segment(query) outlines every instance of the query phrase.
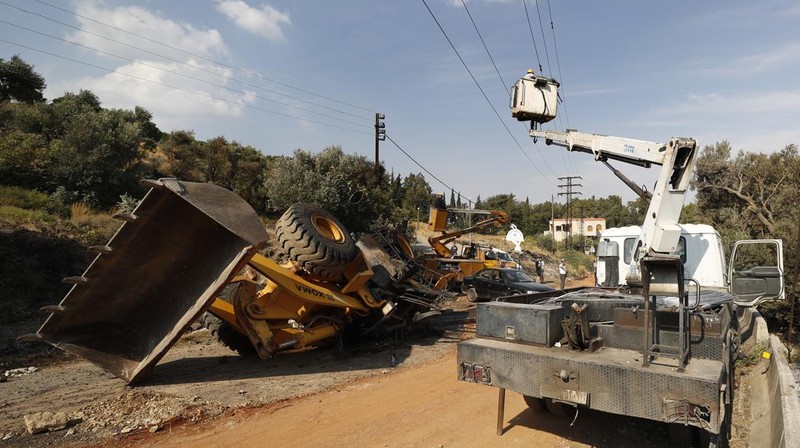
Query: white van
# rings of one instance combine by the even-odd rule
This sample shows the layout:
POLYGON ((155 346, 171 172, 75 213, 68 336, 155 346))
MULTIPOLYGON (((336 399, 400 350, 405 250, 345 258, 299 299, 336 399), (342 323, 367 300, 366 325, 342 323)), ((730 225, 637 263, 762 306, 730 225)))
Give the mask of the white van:
MULTIPOLYGON (((712 226, 703 224, 680 224, 681 234, 678 245, 678 254, 684 264, 686 277, 696 279, 702 286, 726 288, 726 262, 720 236, 712 226)), ((597 250, 596 282, 598 286, 614 287, 624 285, 626 276, 629 272, 636 241, 641 231, 640 225, 616 228, 609 228, 602 232, 597 250)))

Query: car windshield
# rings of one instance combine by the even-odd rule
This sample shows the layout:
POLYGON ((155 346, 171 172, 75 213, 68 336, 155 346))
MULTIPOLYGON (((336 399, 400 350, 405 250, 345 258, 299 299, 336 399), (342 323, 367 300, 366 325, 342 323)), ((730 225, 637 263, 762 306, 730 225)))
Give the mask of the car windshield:
POLYGON ((505 261, 513 261, 511 257, 506 253, 500 252, 495 252, 497 259, 505 261))
POLYGON ((511 282, 534 282, 534 280, 522 271, 504 271, 504 275, 507 280, 511 282))

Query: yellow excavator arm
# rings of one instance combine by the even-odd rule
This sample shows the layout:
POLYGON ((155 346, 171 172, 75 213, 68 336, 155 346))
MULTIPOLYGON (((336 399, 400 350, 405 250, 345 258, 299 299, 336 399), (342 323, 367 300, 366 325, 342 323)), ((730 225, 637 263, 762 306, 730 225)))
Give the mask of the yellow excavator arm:
POLYGON ((485 211, 470 210, 470 212, 482 212, 490 214, 491 217, 481 221, 470 227, 449 232, 444 232, 444 225, 446 222, 449 211, 447 209, 431 208, 431 225, 434 231, 442 231, 441 235, 430 237, 428 240, 429 244, 440 257, 449 257, 452 255, 450 249, 446 246, 456 239, 466 234, 472 233, 486 228, 499 226, 511 222, 508 213, 498 210, 485 211))

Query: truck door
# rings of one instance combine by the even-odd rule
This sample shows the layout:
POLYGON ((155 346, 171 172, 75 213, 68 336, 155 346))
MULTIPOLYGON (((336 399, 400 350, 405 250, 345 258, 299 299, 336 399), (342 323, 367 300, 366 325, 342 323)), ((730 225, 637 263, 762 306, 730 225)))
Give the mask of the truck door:
POLYGON ((782 240, 776 239, 767 239, 763 240, 747 240, 737 241, 732 248, 730 262, 728 266, 729 291, 734 297, 734 301, 738 306, 751 307, 763 302, 784 299, 785 295, 783 275, 784 275, 782 240))
POLYGON ((605 239, 599 242, 597 251, 598 263, 598 276, 597 280, 600 286, 612 287, 620 284, 619 279, 619 243, 605 239))

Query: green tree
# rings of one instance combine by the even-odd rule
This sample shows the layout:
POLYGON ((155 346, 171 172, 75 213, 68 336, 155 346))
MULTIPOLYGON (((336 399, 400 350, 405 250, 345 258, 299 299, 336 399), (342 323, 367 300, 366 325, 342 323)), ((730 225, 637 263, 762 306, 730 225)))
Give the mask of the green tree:
POLYGON ((200 156, 201 152, 200 148, 202 143, 196 140, 193 132, 180 130, 171 132, 163 136, 156 148, 148 154, 146 162, 151 173, 149 177, 157 178, 162 177, 172 177, 189 181, 205 181, 201 167, 200 156))
POLYGON ((141 128, 132 111, 118 110, 99 110, 101 111, 77 114, 63 123, 64 129, 64 137, 51 143, 54 161, 51 171, 53 176, 54 186, 60 186, 96 206, 108 207, 116 203, 121 195, 139 189, 137 185, 141 172, 138 163, 141 157, 139 144, 143 137, 141 128))
POLYGON ((352 232, 372 232, 387 224, 399 222, 400 215, 392 204, 389 189, 383 187, 387 181, 376 182, 374 164, 363 156, 345 154, 339 146, 332 146, 316 154, 297 149, 292 157, 280 157, 271 161, 264 185, 274 207, 284 209, 296 202, 314 203, 326 209, 335 216, 352 232))
MULTIPOLYGON (((749 217, 747 225, 754 237, 760 234, 777 235, 780 221, 793 213, 799 198, 798 189, 800 185, 800 159, 796 145, 789 145, 779 151, 768 154, 740 151, 735 158, 731 158, 731 148, 729 142, 723 141, 711 146, 706 146, 698 158, 692 185, 697 191, 698 204, 701 210, 723 210, 727 208, 741 211, 749 217)), ((723 217, 711 215, 718 221, 723 217)))
POLYGON ((0 57, 0 102, 14 101, 31 104, 44 101, 43 92, 46 86, 44 77, 36 72, 32 66, 21 59, 18 55, 14 55, 8 62, 0 57))
POLYGON ((422 173, 412 174, 406 176, 403 182, 404 195, 403 204, 403 208, 416 216, 417 212, 421 216, 426 216, 432 201, 433 196, 432 189, 422 173))
MULTIPOLYGON (((700 215, 711 221, 720 233, 726 248, 734 240, 752 238, 779 238, 783 240, 786 253, 785 262, 786 272, 793 274, 787 276, 787 291, 791 291, 795 272, 800 268, 796 254, 798 232, 797 226, 800 221, 800 212, 797 206, 800 201, 800 155, 795 144, 788 145, 781 150, 767 154, 739 151, 733 158, 730 143, 723 141, 705 147, 698 158, 692 185, 697 191, 697 205, 700 215)), ((790 304, 799 298, 795 297, 788 301, 765 304, 761 308, 772 331, 781 331, 788 327, 790 304)))

